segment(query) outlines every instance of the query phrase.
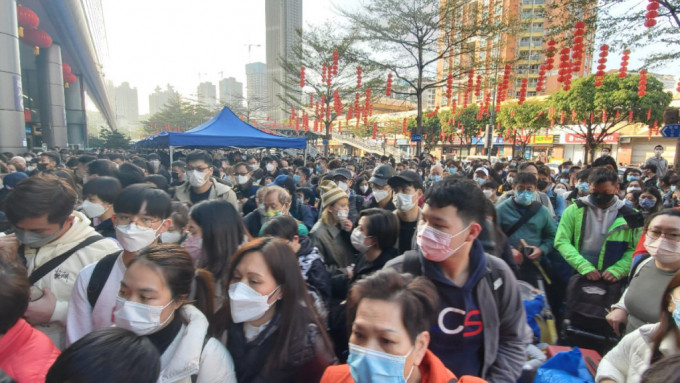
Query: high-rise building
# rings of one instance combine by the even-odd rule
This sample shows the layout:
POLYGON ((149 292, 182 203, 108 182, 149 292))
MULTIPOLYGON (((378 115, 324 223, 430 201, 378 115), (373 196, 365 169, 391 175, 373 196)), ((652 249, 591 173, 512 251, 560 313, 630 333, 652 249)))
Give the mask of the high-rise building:
POLYGON ((216 105, 217 97, 216 99, 217 90, 216 86, 210 82, 203 82, 198 85, 197 90, 197 100, 200 105, 210 108, 214 107, 216 105))
MULTIPOLYGON (((448 60, 439 60, 437 71, 437 80, 446 79, 450 68, 475 69, 474 80, 476 85, 478 75, 482 75, 482 91, 480 95, 470 94, 469 104, 481 102, 485 92, 491 92, 491 77, 502 76, 504 63, 512 64, 512 73, 507 98, 518 98, 521 80, 528 79, 527 97, 551 94, 561 89, 562 84, 557 81, 559 66, 559 54, 556 54, 553 70, 546 73, 543 89, 538 93, 536 89, 541 64, 544 64, 549 32, 552 26, 549 20, 566 20, 560 14, 567 11, 562 8, 546 7, 546 0, 472 0, 455 16, 463 24, 472 24, 481 20, 471 20, 474 16, 484 18, 486 22, 505 20, 517 20, 520 28, 512 33, 504 33, 490 39, 477 39, 469 44, 474 44, 474 54, 466 53, 455 56, 448 60), (498 69, 494 62, 500 62, 498 69)), ((593 54, 594 34, 588 30, 584 37, 585 51, 580 67, 572 74, 572 79, 590 74, 593 54)), ((453 100, 461 99, 467 83, 467 76, 463 73, 455 82, 461 90, 459 94, 453 93, 453 100)), ((446 89, 438 87, 435 104, 444 106, 447 102, 444 96, 446 89)), ((558 44, 558 50, 564 47, 558 44)), ((586 10, 581 11, 585 16, 586 10)), ((441 0, 443 4, 448 0, 441 0)), ((558 41, 563 39, 553 38, 558 41)))
POLYGON ((243 102, 243 84, 239 82, 233 77, 228 77, 230 78, 222 79, 219 83, 219 100, 221 104, 225 104, 233 106, 242 106, 243 102))
POLYGON ((276 81, 285 82, 284 72, 278 59, 293 60, 293 47, 299 43, 298 31, 302 29, 302 0, 266 0, 265 4, 266 22, 266 49, 267 71, 267 89, 269 116, 273 121, 281 121, 285 119, 284 106, 279 97, 282 96, 282 88, 276 81))
POLYGON ((130 125, 135 125, 139 119, 138 95, 137 88, 131 88, 128 82, 123 82, 119 86, 114 88, 113 97, 113 101, 115 109, 117 124, 119 128, 126 128, 130 125))
POLYGON ((149 111, 150 115, 160 112, 163 108, 173 97, 179 96, 172 86, 168 84, 164 90, 157 86, 152 94, 149 95, 149 111))
POLYGON ((267 103, 267 67, 265 63, 259 62, 255 62, 246 64, 247 94, 247 107, 257 118, 261 118, 266 114, 264 113, 267 103))

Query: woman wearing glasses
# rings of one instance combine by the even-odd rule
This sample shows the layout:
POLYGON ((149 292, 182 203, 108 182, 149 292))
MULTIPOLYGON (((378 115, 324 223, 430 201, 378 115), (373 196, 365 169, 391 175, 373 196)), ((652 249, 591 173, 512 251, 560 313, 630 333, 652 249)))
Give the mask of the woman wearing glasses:
POLYGON ((647 253, 636 259, 631 270, 629 286, 618 303, 612 306, 612 311, 606 316, 607 320, 617 334, 621 336, 620 330, 621 324, 626 324, 624 333, 629 333, 646 324, 658 322, 658 303, 666 286, 673 276, 680 268, 680 210, 665 210, 654 214, 648 219, 646 234, 641 237, 640 241, 644 243, 647 253))

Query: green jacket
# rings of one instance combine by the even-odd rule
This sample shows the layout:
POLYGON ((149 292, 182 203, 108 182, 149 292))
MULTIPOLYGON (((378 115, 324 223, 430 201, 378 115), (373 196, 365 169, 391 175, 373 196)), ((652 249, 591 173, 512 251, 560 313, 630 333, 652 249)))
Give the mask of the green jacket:
POLYGON ((629 207, 625 206, 619 209, 616 217, 608 231, 607 238, 600 253, 597 265, 593 265, 580 254, 582 243, 583 232, 585 225, 587 207, 581 200, 576 201, 564 211, 556 233, 554 247, 560 252, 562 256, 579 274, 584 275, 594 270, 603 271, 608 271, 620 279, 628 275, 632 261, 632 254, 640 237, 644 219, 640 213, 629 207))
MULTIPOLYGON (((538 246, 546 257, 552 250, 556 230, 553 218, 549 211, 545 206, 541 206, 540 210, 524 224, 508 237, 511 247, 519 249, 522 238, 531 246, 538 246)), ((513 227, 515 223, 519 221, 529 207, 521 207, 511 198, 503 202, 497 206, 497 221, 498 225, 506 235, 509 229, 513 227)))

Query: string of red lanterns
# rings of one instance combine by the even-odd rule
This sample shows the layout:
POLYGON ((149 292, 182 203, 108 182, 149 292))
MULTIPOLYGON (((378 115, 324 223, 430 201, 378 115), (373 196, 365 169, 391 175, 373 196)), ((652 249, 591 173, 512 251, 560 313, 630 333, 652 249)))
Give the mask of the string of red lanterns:
POLYGON ((603 44, 600 48, 597 70, 595 80, 595 87, 599 87, 603 85, 604 75, 605 77, 605 71, 608 53, 609 49, 609 45, 603 44))
POLYGON ((629 57, 631 51, 629 50, 624 50, 618 76, 620 78, 625 78, 627 75, 627 69, 629 57))
POLYGON ((660 6, 658 0, 648 0, 647 11, 645 15, 645 19, 644 26, 648 28, 654 27, 657 23, 656 18, 658 15, 658 10, 660 6))
POLYGON ((388 98, 391 94, 392 88, 392 73, 389 73, 388 76, 386 86, 386 95, 388 98))
POLYGON ((362 72, 362 68, 361 66, 357 66, 357 88, 361 88, 362 72))
POLYGON ((305 84, 305 67, 303 66, 301 66, 300 73, 300 87, 303 88, 304 88, 305 84))
POLYGON ((638 85, 638 96, 643 98, 646 94, 647 76, 647 71, 644 69, 640 71, 640 75, 638 85))

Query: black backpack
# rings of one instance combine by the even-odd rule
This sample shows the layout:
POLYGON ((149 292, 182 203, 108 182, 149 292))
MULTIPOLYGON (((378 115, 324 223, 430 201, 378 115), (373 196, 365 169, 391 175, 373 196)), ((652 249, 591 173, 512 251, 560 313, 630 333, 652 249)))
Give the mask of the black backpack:
POLYGON ((96 264, 87 287, 87 297, 91 307, 93 308, 97 301, 119 255, 121 254, 122 250, 107 255, 99 261, 96 264))

